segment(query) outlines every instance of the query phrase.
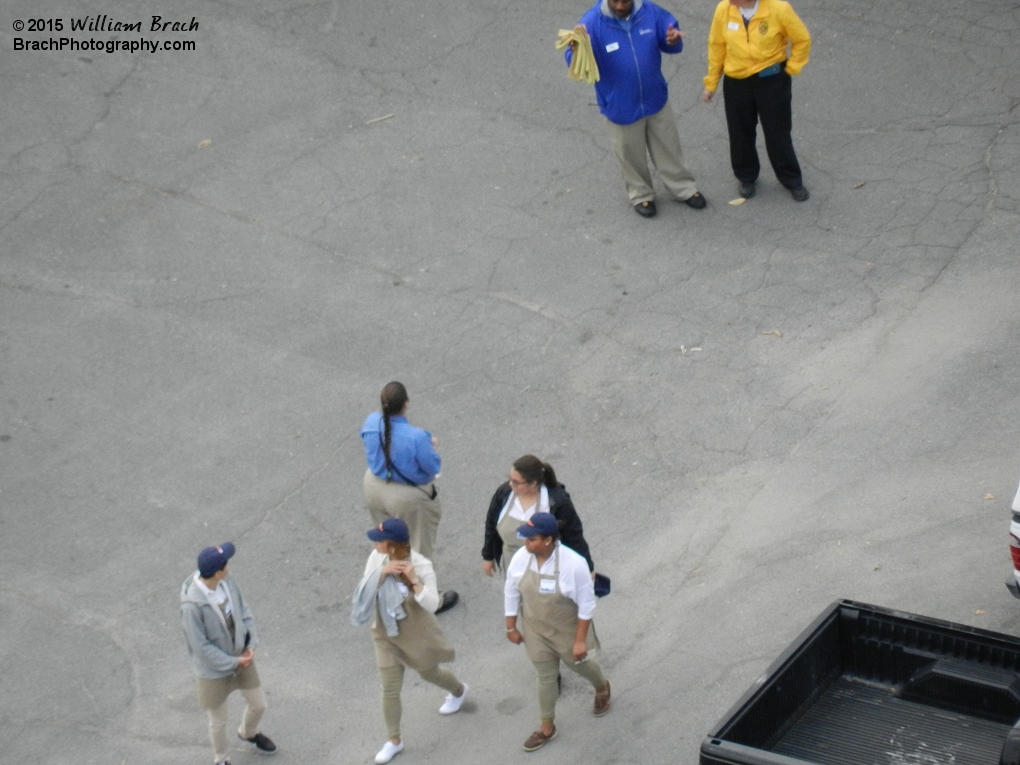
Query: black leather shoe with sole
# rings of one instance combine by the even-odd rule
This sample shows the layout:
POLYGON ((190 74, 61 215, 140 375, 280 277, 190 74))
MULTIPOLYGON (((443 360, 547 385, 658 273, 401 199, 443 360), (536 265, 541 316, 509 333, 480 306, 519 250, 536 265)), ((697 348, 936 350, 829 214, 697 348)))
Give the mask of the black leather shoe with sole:
POLYGON ((643 217, 648 218, 654 217, 656 215, 657 211, 654 201, 647 201, 633 206, 636 212, 643 217))

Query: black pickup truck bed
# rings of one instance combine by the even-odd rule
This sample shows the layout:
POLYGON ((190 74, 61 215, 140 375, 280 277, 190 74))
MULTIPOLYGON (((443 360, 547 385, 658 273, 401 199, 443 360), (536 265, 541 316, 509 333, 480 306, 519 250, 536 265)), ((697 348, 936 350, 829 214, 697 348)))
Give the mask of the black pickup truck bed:
POLYGON ((961 625, 846 600, 833 603, 804 631, 706 737, 701 746, 701 765, 894 765, 1019 765, 1020 736, 1014 728, 1020 715, 1020 639, 961 625))

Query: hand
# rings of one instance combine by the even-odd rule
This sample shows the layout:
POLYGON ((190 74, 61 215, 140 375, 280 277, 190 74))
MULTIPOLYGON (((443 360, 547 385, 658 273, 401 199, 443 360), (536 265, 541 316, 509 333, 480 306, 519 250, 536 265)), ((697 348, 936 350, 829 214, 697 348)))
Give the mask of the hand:
POLYGON ((495 565, 494 561, 484 560, 482 564, 483 573, 487 576, 492 577, 494 573, 495 565))
POLYGON ((703 102, 707 103, 711 103, 714 95, 714 91, 706 89, 703 91, 702 98, 703 102))
POLYGON ((408 560, 390 561, 383 569, 383 574, 390 573, 399 576, 403 576, 409 583, 418 580, 413 564, 408 560))
POLYGON ((254 651, 250 647, 245 649, 243 653, 238 658, 238 668, 247 668, 253 662, 254 656, 254 651))
POLYGON ((400 562, 404 565, 401 572, 406 579, 410 582, 408 583, 420 581, 420 579, 417 575, 412 563, 408 560, 400 562))
POLYGON ((575 662, 579 662, 585 659, 588 653, 585 641, 575 641, 572 650, 572 654, 575 662))
POLYGON ((666 31, 665 37, 667 45, 675 45, 683 38, 684 34, 672 24, 670 24, 666 31))
POLYGON ((439 448, 439 440, 434 436, 432 436, 431 439, 432 446, 435 448, 439 448))
POLYGON ((514 644, 519 645, 523 643, 524 639, 521 633, 515 628, 507 633, 507 639, 514 644))

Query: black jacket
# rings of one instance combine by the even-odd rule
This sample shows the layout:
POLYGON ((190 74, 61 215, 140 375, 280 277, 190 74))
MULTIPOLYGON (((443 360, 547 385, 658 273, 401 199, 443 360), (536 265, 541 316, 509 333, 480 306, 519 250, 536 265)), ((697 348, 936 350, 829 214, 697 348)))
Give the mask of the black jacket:
MULTIPOLYGON (((585 558, 591 571, 595 571, 588 545, 584 538, 582 523, 563 484, 558 484, 554 487, 548 489, 550 511, 558 521, 562 543, 585 558)), ((497 525, 499 514, 511 494, 511 487, 507 481, 498 488, 492 498, 486 517, 484 542, 482 552, 483 560, 499 562, 502 556, 503 542, 497 530, 497 525)))

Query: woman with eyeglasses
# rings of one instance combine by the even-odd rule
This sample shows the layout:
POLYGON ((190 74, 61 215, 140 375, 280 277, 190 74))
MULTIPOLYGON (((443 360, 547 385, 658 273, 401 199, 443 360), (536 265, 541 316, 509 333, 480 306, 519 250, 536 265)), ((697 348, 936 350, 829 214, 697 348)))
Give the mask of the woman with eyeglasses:
POLYGON ((536 513, 550 513, 557 519, 561 542, 584 558, 590 571, 595 571, 588 544, 584 537, 582 523, 563 484, 558 482, 552 466, 529 454, 521 457, 512 464, 508 479, 497 489, 490 502, 485 523, 484 543, 482 548, 483 572, 488 576, 492 576, 497 565, 504 573, 515 552, 523 547, 523 540, 517 536, 518 527, 527 522, 536 513))

